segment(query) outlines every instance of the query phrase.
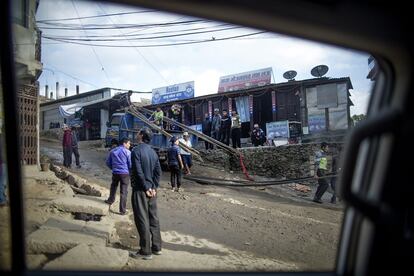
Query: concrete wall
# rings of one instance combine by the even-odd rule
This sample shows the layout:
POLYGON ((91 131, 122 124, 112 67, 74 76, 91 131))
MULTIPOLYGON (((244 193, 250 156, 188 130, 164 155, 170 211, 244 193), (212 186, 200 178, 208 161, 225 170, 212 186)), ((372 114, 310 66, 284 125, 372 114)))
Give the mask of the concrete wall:
MULTIPOLYGON (((299 144, 297 145, 291 145, 276 147, 270 147, 246 148, 241 150, 244 157, 244 163, 249 173, 254 174, 271 177, 279 177, 294 178, 305 177, 313 175, 314 156, 316 151, 320 149, 320 144, 299 144)), ((202 157, 208 165, 229 170, 240 171, 239 159, 229 156, 221 150, 214 150, 208 152, 202 151, 202 157)), ((342 151, 342 144, 330 144, 332 151, 342 151)), ((328 158, 328 163, 329 169, 331 164, 331 158, 328 158)))
POLYGON ((29 84, 33 82, 39 76, 42 65, 40 61, 36 60, 36 45, 38 42, 38 35, 36 29, 35 19, 34 16, 36 13, 36 1, 34 0, 27 1, 28 6, 27 13, 27 26, 23 26, 19 24, 13 23, 14 51, 15 58, 16 64, 17 79, 23 84, 29 84))

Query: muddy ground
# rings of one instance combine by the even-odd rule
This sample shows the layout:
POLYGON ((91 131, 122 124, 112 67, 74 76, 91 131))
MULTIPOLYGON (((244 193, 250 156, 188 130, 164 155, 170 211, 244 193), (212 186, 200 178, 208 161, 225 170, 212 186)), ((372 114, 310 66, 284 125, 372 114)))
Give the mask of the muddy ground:
MULTIPOLYGON (((312 193, 299 193, 286 186, 259 188, 236 188, 201 185, 184 179, 184 191, 179 193, 171 191, 169 187, 169 173, 164 171, 158 196, 158 207, 165 250, 171 254, 176 251, 188 253, 182 257, 190 258, 195 254, 222 258, 232 252, 232 256, 228 261, 230 270, 242 265, 258 270, 270 270, 278 268, 270 262, 279 262, 282 269, 295 270, 330 270, 334 268, 343 213, 343 206, 326 203, 321 205, 311 202, 312 193), (213 244, 213 246, 197 246, 201 242, 213 244)), ((105 161, 108 151, 90 143, 81 143, 80 150, 82 169, 72 168, 72 171, 93 182, 109 188, 112 173, 105 167, 105 161)), ((118 247, 130 250, 138 249, 137 232, 134 226, 127 222, 118 222, 117 229, 120 239, 118 247)), ((60 143, 50 140, 41 140, 41 153, 50 156, 56 164, 62 163, 62 155, 60 143)), ((195 165, 192 171, 194 175, 203 175, 213 177, 242 177, 237 173, 231 173, 211 168, 205 165, 195 165)), ((167 270, 175 262, 165 262, 163 270, 167 270)), ((129 215, 133 221, 131 204, 128 200, 129 215)), ((197 268, 197 263, 190 263, 187 269, 197 268)), ((116 213, 119 207, 113 204, 112 209, 116 213)), ((134 269, 133 262, 129 268, 134 269)), ((221 267, 222 271, 227 267, 221 267)))

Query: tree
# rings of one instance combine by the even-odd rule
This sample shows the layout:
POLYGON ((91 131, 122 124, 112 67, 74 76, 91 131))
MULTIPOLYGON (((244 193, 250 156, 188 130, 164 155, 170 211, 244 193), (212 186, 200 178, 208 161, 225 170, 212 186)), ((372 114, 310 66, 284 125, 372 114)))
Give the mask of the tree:
POLYGON ((353 115, 351 118, 353 122, 353 125, 355 125, 360 121, 364 120, 366 117, 366 115, 364 114, 360 114, 358 115, 353 115))

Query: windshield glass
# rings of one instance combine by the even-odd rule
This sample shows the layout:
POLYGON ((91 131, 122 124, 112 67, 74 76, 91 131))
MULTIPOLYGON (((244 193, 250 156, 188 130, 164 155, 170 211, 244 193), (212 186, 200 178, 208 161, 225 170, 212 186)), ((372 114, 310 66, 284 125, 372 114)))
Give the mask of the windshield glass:
POLYGON ((55 270, 210 271, 334 271, 345 205, 336 192, 336 180, 341 171, 340 164, 348 132, 365 117, 369 99, 378 68, 374 59, 367 53, 224 22, 148 9, 94 1, 32 0, 16 1, 15 14, 19 14, 13 25, 18 87, 18 101, 24 193, 27 258, 31 268, 55 270), (76 117, 58 107, 79 104, 86 106, 76 117), (130 155, 128 139, 160 148, 157 154, 136 142, 130 155), (124 117, 125 129, 107 131, 109 125, 118 126, 124 117), (125 111, 126 117, 111 115, 125 111))

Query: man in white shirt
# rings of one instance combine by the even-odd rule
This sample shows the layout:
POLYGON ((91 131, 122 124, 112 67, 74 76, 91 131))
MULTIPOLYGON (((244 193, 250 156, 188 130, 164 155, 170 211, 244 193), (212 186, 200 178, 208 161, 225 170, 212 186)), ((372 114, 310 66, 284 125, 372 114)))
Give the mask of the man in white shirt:
MULTIPOLYGON (((191 153, 188 152, 181 148, 180 149, 180 154, 182 158, 184 165, 185 172, 184 173, 189 175, 191 174, 190 169, 192 165, 192 158, 191 153)), ((188 132, 184 132, 183 135, 183 137, 179 139, 179 142, 185 145, 190 148, 192 147, 191 141, 188 132)))

